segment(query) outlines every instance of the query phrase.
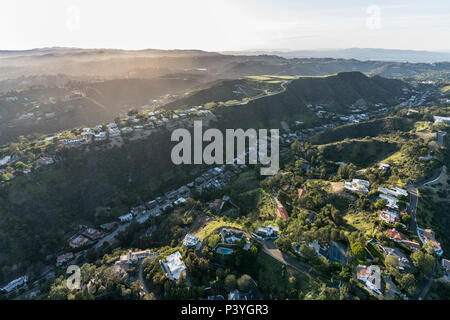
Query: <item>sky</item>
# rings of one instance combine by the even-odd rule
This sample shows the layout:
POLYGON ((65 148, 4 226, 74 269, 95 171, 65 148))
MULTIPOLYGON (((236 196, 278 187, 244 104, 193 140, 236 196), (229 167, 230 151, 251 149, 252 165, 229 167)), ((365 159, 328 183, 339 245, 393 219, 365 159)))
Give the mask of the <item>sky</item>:
POLYGON ((96 0, 1 0, 0 5, 0 50, 19 50, 44 47, 116 48, 135 50, 148 48, 161 49, 198 49, 212 51, 247 50, 302 50, 361 47, 366 48, 408 49, 438 51, 450 51, 450 1, 420 0, 322 0, 318 1, 286 0, 96 0))

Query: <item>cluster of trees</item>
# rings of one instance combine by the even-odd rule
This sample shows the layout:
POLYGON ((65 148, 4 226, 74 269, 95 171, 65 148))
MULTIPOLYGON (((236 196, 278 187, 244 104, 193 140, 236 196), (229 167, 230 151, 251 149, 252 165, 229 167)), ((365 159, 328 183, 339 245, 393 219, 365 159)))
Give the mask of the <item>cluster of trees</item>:
POLYGON ((46 298, 53 300, 112 300, 117 299, 128 300, 135 300, 139 298, 141 289, 139 281, 129 282, 114 270, 114 266, 102 265, 97 267, 92 264, 84 264, 81 268, 81 289, 69 289, 67 285, 67 279, 63 276, 58 277, 51 286, 46 298))

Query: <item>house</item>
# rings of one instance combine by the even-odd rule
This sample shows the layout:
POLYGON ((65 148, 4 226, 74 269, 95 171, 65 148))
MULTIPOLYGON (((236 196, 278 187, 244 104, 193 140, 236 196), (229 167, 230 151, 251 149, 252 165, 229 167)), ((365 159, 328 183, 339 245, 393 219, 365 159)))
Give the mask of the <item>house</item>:
POLYGON ((314 248, 315 251, 318 256, 323 258, 326 259, 327 259, 327 251, 325 247, 321 245, 316 241, 314 241, 310 243, 309 242, 308 246, 314 248))
POLYGON ((54 163, 54 162, 53 158, 49 157, 42 157, 37 160, 36 161, 37 164, 44 165, 50 165, 54 163))
POLYGON ((111 124, 107 124, 106 127, 109 129, 117 129, 118 127, 116 123, 109 123, 111 124))
POLYGON ((350 182, 344 182, 344 188, 353 192, 366 194, 367 193, 369 192, 370 182, 366 180, 358 179, 354 179, 350 182))
POLYGON ((221 295, 210 295, 212 296, 207 296, 207 300, 225 300, 225 298, 221 295))
POLYGON ((420 244, 412 241, 407 240, 403 240, 399 242, 412 250, 417 251, 419 251, 421 247, 420 244))
POLYGON ((224 203, 225 202, 221 199, 216 199, 210 203, 209 206, 209 207, 217 212, 220 212, 222 210, 224 203))
POLYGON ((120 129, 121 132, 125 134, 131 133, 133 130, 133 128, 129 127, 124 127, 120 129))
POLYGON ((92 240, 99 239, 97 238, 101 237, 101 232, 93 228, 88 228, 83 232, 83 236, 84 235, 92 240))
POLYGON ((172 203, 168 200, 166 202, 161 205, 161 210, 165 211, 164 210, 173 208, 173 207, 172 203))
POLYGON ((174 200, 174 205, 180 205, 186 202, 186 199, 182 197, 178 198, 175 202, 174 200))
POLYGON ((11 156, 5 156, 4 158, 0 159, 0 166, 6 165, 11 160, 11 156))
POLYGON ((440 256, 444 253, 440 244, 435 238, 435 233, 430 229, 425 229, 417 228, 417 232, 420 240, 423 244, 430 242, 432 244, 437 255, 440 256))
POLYGON ((434 122, 437 123, 443 123, 450 124, 450 117, 433 116, 434 122))
POLYGON ((224 228, 220 231, 220 235, 223 243, 231 244, 235 244, 235 243, 240 241, 244 238, 244 234, 242 231, 233 229, 224 228))
POLYGON ((408 196, 408 192, 405 190, 400 188, 394 187, 389 189, 389 188, 380 187, 379 186, 378 191, 387 195, 393 196, 393 197, 397 198, 401 195, 406 196, 404 197, 408 196))
POLYGON ((200 242, 200 238, 191 234, 186 234, 186 235, 183 241, 183 245, 184 245, 188 247, 193 247, 197 246, 200 242))
POLYGON ((82 235, 78 235, 78 236, 71 240, 69 240, 69 246, 73 248, 77 248, 82 246, 86 244, 89 240, 83 236, 82 235))
POLYGON ((190 190, 187 186, 183 186, 181 187, 177 190, 178 195, 186 196, 190 195, 190 190))
POLYGON ((400 215, 397 211, 390 209, 386 207, 381 212, 379 216, 380 219, 388 223, 393 223, 400 222, 400 215))
POLYGON ((81 130, 83 130, 81 134, 81 136, 89 137, 94 135, 94 133, 92 129, 90 128, 84 128, 81 130))
POLYGON ((229 292, 228 296, 228 300, 251 300, 251 296, 252 297, 250 293, 245 293, 238 291, 240 290, 235 289, 234 291, 229 292))
POLYGON ((398 242, 402 242, 400 241, 406 240, 406 239, 405 235, 401 233, 394 228, 395 229, 387 229, 386 231, 388 235, 388 237, 392 240, 398 242))
POLYGON ((28 279, 28 277, 27 276, 23 276, 13 280, 5 286, 1 288, 0 287, 0 291, 4 291, 8 292, 8 293, 17 288, 27 283, 28 279))
POLYGON ((115 128, 110 128, 108 129, 109 133, 109 136, 112 137, 117 137, 121 135, 121 131, 119 129, 115 128))
POLYGON ((94 140, 97 141, 103 141, 107 139, 107 135, 106 132, 102 131, 98 133, 99 134, 94 135, 94 140))
POLYGON ((176 198, 178 194, 177 190, 171 190, 173 191, 166 192, 165 195, 167 199, 172 199, 176 198))
POLYGON ((300 198, 306 195, 307 194, 307 190, 301 188, 299 189, 298 190, 298 197, 300 198))
POLYGON ((57 257, 56 262, 56 266, 59 266, 65 263, 66 262, 71 260, 74 256, 72 252, 67 252, 69 253, 63 254, 57 257))
POLYGON ((381 194, 380 193, 379 198, 382 199, 386 200, 386 206, 389 208, 398 210, 399 208, 397 204, 398 200, 396 197, 393 197, 385 194, 381 194))
POLYGON ((134 252, 131 251, 133 250, 129 250, 127 254, 123 255, 120 256, 120 260, 115 263, 118 264, 122 264, 127 263, 125 264, 130 264, 148 257, 154 258, 158 255, 156 253, 149 251, 151 250, 146 250, 134 252))
POLYGON ((450 270, 450 260, 446 259, 442 259, 442 266, 446 272, 449 272, 450 270))
POLYGON ((175 280, 177 281, 182 275, 186 276, 186 267, 182 259, 181 255, 179 251, 176 251, 176 252, 159 261, 161 267, 165 275, 171 280, 175 280))
POLYGON ((381 295, 382 293, 381 271, 379 266, 373 265, 370 266, 358 265, 356 271, 357 279, 365 283, 366 288, 375 293, 381 295))
POLYGON ((276 215, 281 218, 285 220, 288 220, 289 217, 288 216, 287 210, 283 207, 281 206, 280 208, 279 206, 276 212, 276 215))
POLYGON ((153 200, 149 201, 145 204, 147 208, 147 209, 151 210, 156 208, 158 205, 157 201, 156 200, 153 200))
POLYGON ((271 225, 264 227, 259 227, 255 233, 252 234, 259 240, 264 240, 277 239, 278 237, 279 230, 278 228, 271 225))
POLYGON ((130 213, 128 213, 128 214, 120 216, 117 218, 121 221, 119 222, 127 222, 132 220, 133 219, 133 215, 130 213))
POLYGON ((385 257, 392 256, 396 257, 398 260, 398 267, 399 271, 404 272, 408 270, 413 268, 412 264, 409 260, 406 254, 405 254, 398 248, 384 247, 380 245, 378 245, 378 246, 382 252, 385 257))
POLYGON ((109 222, 111 223, 107 223, 100 225, 100 228, 106 231, 109 231, 113 229, 117 226, 118 226, 118 223, 116 222, 109 222))

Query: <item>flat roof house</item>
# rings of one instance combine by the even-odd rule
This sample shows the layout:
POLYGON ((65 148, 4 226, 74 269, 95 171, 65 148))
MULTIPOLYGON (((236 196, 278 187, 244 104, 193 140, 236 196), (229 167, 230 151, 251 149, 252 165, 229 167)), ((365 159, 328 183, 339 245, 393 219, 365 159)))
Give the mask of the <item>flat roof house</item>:
POLYGON ((96 229, 92 228, 87 228, 84 232, 83 234, 89 238, 93 240, 94 240, 100 237, 101 236, 101 232, 96 229))
POLYGON ((431 242, 437 255, 441 256, 443 253, 442 247, 441 247, 440 243, 436 240, 434 231, 430 229, 425 229, 417 228, 419 238, 423 244, 430 242, 431 242))
POLYGON ((188 247, 193 247, 197 246, 200 241, 200 238, 194 235, 190 234, 186 234, 186 235, 183 241, 183 245, 187 246, 188 247))
POLYGON ((88 239, 81 235, 78 235, 77 237, 71 240, 70 239, 69 246, 73 248, 77 248, 84 245, 85 244, 89 241, 88 239))
POLYGON ((222 239, 222 242, 230 244, 233 244, 237 242, 242 240, 244 236, 244 233, 241 231, 236 230, 232 229, 224 228, 220 231, 220 235, 222 239))
POLYGON ((176 252, 159 261, 161 267, 166 276, 171 280, 179 280, 180 276, 182 275, 186 275, 186 267, 182 259, 181 255, 179 251, 176 251, 176 252))
POLYGON ((358 265, 356 271, 358 281, 359 280, 363 281, 365 284, 366 288, 367 288, 371 291, 377 294, 382 294, 381 289, 382 291, 381 272, 380 267, 375 265, 367 266, 362 265, 358 265))
POLYGON ((74 256, 72 252, 67 252, 69 253, 63 254, 57 257, 56 262, 56 266, 59 266, 68 261, 72 259, 74 256))
POLYGON ((23 276, 13 280, 5 286, 1 288, 0 287, 0 291, 3 290, 9 293, 10 292, 15 289, 22 285, 27 283, 28 279, 28 277, 27 276, 23 276))
POLYGON ((128 214, 120 216, 117 218, 121 221, 119 222, 124 222, 131 221, 133 217, 134 216, 130 213, 128 213, 128 214))
POLYGON ((354 179, 350 182, 344 182, 344 188, 350 191, 360 193, 364 193, 364 194, 369 192, 370 182, 366 180, 358 179, 354 179))
POLYGON ((252 234, 258 239, 261 240, 275 239, 278 238, 278 232, 279 232, 278 228, 274 227, 271 225, 264 227, 259 227, 255 233, 252 234))

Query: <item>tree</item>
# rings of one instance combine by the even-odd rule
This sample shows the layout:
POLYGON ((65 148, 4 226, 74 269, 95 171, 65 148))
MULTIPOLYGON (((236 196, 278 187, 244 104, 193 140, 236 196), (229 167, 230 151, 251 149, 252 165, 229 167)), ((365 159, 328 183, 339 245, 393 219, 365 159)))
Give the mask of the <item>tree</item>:
POLYGON ((220 236, 216 234, 212 235, 211 235, 208 240, 208 245, 210 248, 214 248, 219 242, 220 240, 220 236))
POLYGON ((396 272, 399 264, 399 260, 398 257, 392 255, 388 255, 385 259, 385 264, 389 273, 392 274, 396 272))
POLYGON ((432 271, 434 263, 434 256, 424 252, 420 251, 416 251, 411 254, 411 259, 414 265, 415 266, 421 270, 424 274, 428 274, 432 271))
POLYGON ((291 150, 294 155, 300 155, 301 153, 301 145, 299 141, 298 140, 294 141, 291 145, 291 150))
POLYGON ((375 209, 380 210, 386 206, 387 202, 385 199, 378 199, 380 200, 376 201, 374 205, 375 209))
POLYGON ((237 284, 240 291, 247 292, 252 288, 253 282, 252 278, 249 275, 245 274, 244 274, 237 280, 237 284))
POLYGON ((27 167, 26 164, 25 165, 22 161, 18 161, 15 165, 16 169, 17 169, 21 171, 22 171, 27 167))
POLYGON ((407 225, 409 224, 411 220, 411 216, 407 214, 406 214, 404 215, 403 215, 401 219, 404 224, 407 225))
POLYGON ((237 285, 237 283, 236 276, 234 274, 230 274, 226 276, 224 281, 225 287, 226 287, 228 291, 232 291, 232 290, 236 289, 237 285))
POLYGON ((286 204, 290 199, 287 193, 281 189, 280 189, 277 194, 277 198, 283 205, 287 205, 286 204))
POLYGON ((318 257, 316 252, 314 248, 309 246, 305 244, 303 244, 300 248, 299 250, 301 255, 307 260, 311 261, 315 261, 318 257))
POLYGON ((351 250, 353 257, 354 257, 358 260, 363 260, 365 257, 366 256, 365 251, 363 246, 360 242, 356 242, 351 245, 351 250))
POLYGON ((291 246, 292 242, 287 238, 283 238, 279 237, 281 238, 276 239, 274 243, 280 250, 284 252, 288 252, 291 248, 291 246))
POLYGON ((407 291, 407 292, 410 296, 414 294, 416 290, 415 284, 416 284, 414 276, 411 274, 407 273, 402 276, 397 278, 397 280, 399 284, 403 289, 407 291))

